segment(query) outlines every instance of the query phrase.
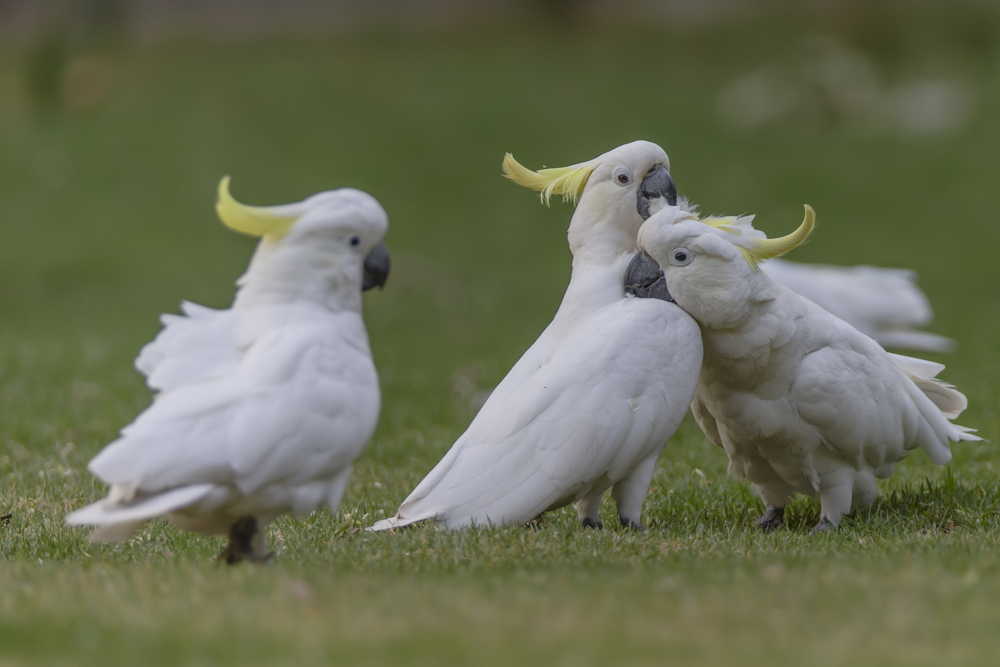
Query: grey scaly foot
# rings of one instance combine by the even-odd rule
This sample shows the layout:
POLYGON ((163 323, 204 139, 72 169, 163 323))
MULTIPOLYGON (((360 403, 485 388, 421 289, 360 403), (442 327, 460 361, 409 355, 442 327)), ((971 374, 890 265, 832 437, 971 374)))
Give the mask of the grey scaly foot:
POLYGON ((756 525, 765 533, 774 531, 783 525, 783 521, 784 507, 768 507, 765 513, 757 520, 756 525))
POLYGON ((810 534, 813 535, 828 532, 836 529, 837 527, 824 516, 823 516, 818 524, 812 529, 810 534))
POLYGON ((257 521, 252 515, 238 519, 231 527, 229 533, 229 542, 226 548, 218 555, 218 561, 229 565, 233 565, 244 561, 260 563, 267 563, 274 553, 258 554, 253 547, 253 541, 258 531, 257 521))
POLYGON ((580 522, 584 528, 591 528, 601 530, 605 527, 601 521, 589 518, 585 518, 580 522))
POLYGON ((646 532, 646 527, 642 524, 636 521, 619 516, 621 524, 624 528, 634 530, 638 532, 646 532))

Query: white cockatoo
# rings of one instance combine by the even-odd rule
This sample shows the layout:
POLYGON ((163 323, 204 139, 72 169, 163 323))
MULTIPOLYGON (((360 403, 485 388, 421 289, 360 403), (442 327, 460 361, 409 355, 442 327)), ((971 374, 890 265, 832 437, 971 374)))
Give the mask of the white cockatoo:
POLYGON ((599 506, 602 494, 610 487, 622 525, 641 529, 641 510, 658 456, 687 411, 701 364, 701 340, 696 323, 674 304, 654 299, 625 298, 622 280, 635 251, 637 230, 659 200, 677 201, 666 153, 655 144, 638 140, 573 167, 529 171, 507 154, 503 166, 506 176, 518 184, 540 191, 545 202, 554 194, 578 202, 567 233, 573 257, 571 280, 555 318, 492 393, 474 420, 445 456, 405 500, 394 517, 376 523, 372 530, 384 530, 427 520, 451 529, 477 525, 524 524, 546 511, 574 503, 583 526, 600 527, 599 506))
POLYGON ((385 284, 390 260, 382 240, 388 228, 387 214, 373 196, 351 188, 320 193, 296 204, 271 207, 245 207, 230 196, 227 176, 220 184, 217 211, 224 224, 237 231, 263 237, 243 277, 231 309, 216 310, 184 302, 184 316, 163 315, 164 330, 140 352, 135 364, 156 394, 154 402, 88 465, 92 473, 112 486, 107 497, 66 516, 68 524, 99 526, 90 536, 91 541, 124 541, 148 519, 161 515, 180 527, 203 535, 228 534, 231 542, 219 558, 229 563, 267 558, 264 527, 281 513, 306 514, 323 505, 335 509, 345 491, 353 461, 374 432, 380 411, 380 388, 362 315, 362 290, 385 284))
POLYGON ((775 258, 761 267, 771 279, 797 292, 879 342, 883 347, 931 352, 949 352, 956 345, 951 339, 917 329, 929 325, 934 316, 927 298, 917 285, 915 272, 909 270, 866 266, 848 267, 798 263, 775 258))
POLYGON ((796 493, 820 498, 822 519, 814 531, 839 526, 842 515, 871 505, 877 494, 876 478, 885 478, 909 451, 920 447, 934 463, 943 464, 951 460, 950 441, 979 440, 968 429, 951 423, 967 406, 966 396, 935 378, 944 366, 888 353, 867 336, 815 304, 771 280, 758 264, 790 251, 810 235, 815 217, 808 206, 801 228, 789 236, 768 240, 744 218, 707 218, 703 220, 679 207, 667 207, 644 223, 637 238, 645 253, 637 255, 625 280, 641 285, 662 279, 674 301, 699 322, 704 342, 704 362, 691 410, 708 438, 727 452, 732 473, 751 482, 769 508, 758 524, 768 530, 781 525, 784 507, 796 493), (656 261, 663 273, 650 266, 656 261))

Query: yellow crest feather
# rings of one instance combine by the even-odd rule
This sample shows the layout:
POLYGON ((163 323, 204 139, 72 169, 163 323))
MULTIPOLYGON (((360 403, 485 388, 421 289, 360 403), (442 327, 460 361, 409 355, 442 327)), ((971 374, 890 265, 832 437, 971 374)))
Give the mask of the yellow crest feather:
POLYGON ((776 239, 762 239, 755 241, 753 248, 739 248, 751 266, 756 267, 759 262, 778 257, 792 250, 806 241, 814 229, 815 225, 815 213, 811 206, 804 204, 804 219, 798 228, 790 234, 776 239))
POLYGON ((700 220, 703 223, 729 233, 737 234, 741 234, 740 230, 732 226, 732 223, 737 219, 733 216, 721 217, 710 216, 700 220))
POLYGON ((296 218, 275 215, 268 207, 262 207, 248 206, 240 203, 231 196, 229 188, 230 177, 225 175, 219 183, 216 211, 221 221, 229 228, 242 233, 254 236, 262 236, 269 235, 279 237, 287 232, 296 218))
POLYGON ((548 206, 552 195, 560 195, 565 200, 569 200, 575 205, 582 193, 591 174, 597 165, 596 161, 579 166, 556 168, 543 168, 536 172, 526 168, 516 161, 511 154, 506 153, 502 166, 504 174, 507 178, 520 185, 540 192, 540 198, 548 206))

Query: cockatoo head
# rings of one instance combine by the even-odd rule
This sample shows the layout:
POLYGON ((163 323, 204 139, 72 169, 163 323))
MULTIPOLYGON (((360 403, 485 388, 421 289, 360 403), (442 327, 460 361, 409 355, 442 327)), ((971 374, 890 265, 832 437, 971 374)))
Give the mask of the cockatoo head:
POLYGON ((233 230, 262 238, 250 267, 239 283, 248 288, 252 282, 272 283, 274 288, 282 292, 296 291, 299 285, 306 294, 328 291, 360 291, 384 286, 390 270, 390 254, 382 240, 388 228, 388 217, 376 199, 363 191, 347 188, 318 193, 298 203, 267 207, 247 206, 236 201, 229 192, 229 176, 220 181, 216 210, 223 223, 233 230))
POLYGON ((747 317, 754 302, 770 298, 770 281, 759 269, 759 263, 784 254, 804 242, 813 230, 815 217, 812 207, 806 206, 804 220, 796 232, 777 239, 768 239, 751 225, 752 217, 699 218, 693 214, 671 206, 656 214, 644 223, 638 234, 638 242, 643 251, 633 259, 626 272, 625 291, 639 297, 650 296, 674 301, 704 326, 713 329, 729 328, 737 325, 747 317), (665 285, 657 284, 661 278, 665 285))
POLYGON ((665 206, 677 204, 676 188, 669 172, 669 158, 660 146, 646 141, 636 141, 616 148, 594 159, 570 167, 541 169, 536 172, 523 167, 508 152, 502 164, 505 177, 523 186, 540 191, 542 201, 548 205, 551 195, 559 195, 577 205, 568 233, 569 246, 575 257, 582 248, 589 247, 618 254, 636 250, 636 234, 644 220, 665 206))

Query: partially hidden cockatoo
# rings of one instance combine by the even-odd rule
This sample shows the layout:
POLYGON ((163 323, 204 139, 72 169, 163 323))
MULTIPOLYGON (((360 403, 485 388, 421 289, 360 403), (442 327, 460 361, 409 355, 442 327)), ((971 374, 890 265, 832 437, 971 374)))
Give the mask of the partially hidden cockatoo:
POLYGON ((775 258, 762 266, 770 278, 812 301, 874 339, 883 347, 931 352, 949 352, 956 346, 953 340, 933 333, 917 330, 931 323, 933 313, 927 298, 916 284, 916 274, 911 270, 865 266, 848 267, 798 263, 775 258))
POLYGON ((625 280, 641 286, 662 279, 673 300, 700 323, 704 344, 704 362, 691 410, 708 438, 727 452, 732 474, 749 480, 768 506, 758 524, 767 531, 782 525, 784 505, 797 493, 820 498, 821 520, 814 532, 838 526, 843 515, 871 505, 877 494, 876 478, 889 477, 896 463, 918 447, 936 464, 950 461, 950 441, 979 440, 969 429, 950 423, 968 406, 964 395, 936 378, 943 365, 891 354, 847 323, 771 279, 759 264, 788 252, 806 240, 813 228, 814 214, 808 206, 802 226, 789 236, 768 240, 744 218, 707 218, 703 220, 679 207, 668 207, 648 219, 637 236, 645 253, 636 256, 625 280))
POLYGON ((532 172, 507 155, 502 166, 508 179, 540 192, 545 203, 554 194, 579 203, 569 225, 568 240, 573 256, 571 281, 554 319, 493 392, 466 431, 402 504, 395 516, 374 524, 376 532, 427 520, 451 529, 477 525, 524 524, 546 511, 574 503, 583 526, 600 528, 599 507, 602 494, 611 487, 621 524, 641 529, 641 511, 658 455, 687 412, 701 363, 701 341, 696 323, 679 308, 663 301, 626 298, 621 280, 636 249, 636 233, 657 202, 677 202, 666 153, 656 144, 637 140, 580 165, 532 172))
POLYGON ((380 388, 362 315, 362 290, 385 284, 390 258, 382 240, 389 226, 386 214, 374 197, 348 188, 319 193, 299 203, 272 207, 247 207, 230 197, 228 176, 219 184, 218 215, 227 226, 239 232, 262 237, 229 310, 216 310, 185 302, 183 316, 163 315, 164 330, 140 352, 135 364, 156 394, 154 402, 88 465, 92 473, 112 486, 107 497, 66 516, 69 525, 97 525, 90 541, 124 541, 147 520, 160 515, 180 527, 203 535, 228 534, 230 542, 219 558, 229 563, 267 558, 264 527, 281 513, 306 514, 323 505, 335 510, 345 490, 354 460, 374 432, 380 411, 380 388))

